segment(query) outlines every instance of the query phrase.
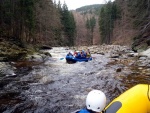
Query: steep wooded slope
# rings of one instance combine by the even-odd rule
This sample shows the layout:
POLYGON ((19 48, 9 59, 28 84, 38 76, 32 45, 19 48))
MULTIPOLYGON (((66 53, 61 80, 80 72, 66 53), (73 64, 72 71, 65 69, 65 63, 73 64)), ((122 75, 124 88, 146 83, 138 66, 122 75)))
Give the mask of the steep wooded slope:
POLYGON ((98 17, 100 9, 103 5, 101 4, 96 4, 94 5, 84 6, 80 8, 76 9, 76 11, 73 11, 74 16, 76 23, 76 31, 77 31, 75 43, 77 44, 75 45, 87 45, 100 44, 100 34, 99 32, 98 17), (92 27, 92 20, 95 21, 95 22, 92 27))
POLYGON ((101 27, 102 23, 101 21, 100 26, 100 30, 104 30, 103 34, 107 34, 103 36, 103 37, 107 42, 106 43, 110 42, 108 43, 118 44, 131 46, 135 51, 138 50, 142 50, 147 49, 150 45, 150 0, 133 0, 135 1, 127 0, 115 0, 113 3, 109 2, 104 7, 104 14, 103 14, 106 18, 107 19, 103 19, 103 17, 99 17, 102 18, 104 23, 106 23, 106 25, 109 26, 109 24, 107 25, 108 22, 107 18, 110 19, 111 22, 113 22, 113 26, 112 29, 114 29, 108 33, 111 34, 111 37, 109 34, 109 37, 106 35, 108 34, 106 31, 109 29, 106 27, 108 29, 101 29, 106 26, 101 27), (120 17, 115 19, 115 21, 112 20, 115 18, 108 18, 111 17, 114 15, 118 15, 118 13, 117 12, 112 14, 108 12, 113 12, 113 5, 115 5, 120 11, 120 17), (106 40, 110 40, 108 41, 106 40))

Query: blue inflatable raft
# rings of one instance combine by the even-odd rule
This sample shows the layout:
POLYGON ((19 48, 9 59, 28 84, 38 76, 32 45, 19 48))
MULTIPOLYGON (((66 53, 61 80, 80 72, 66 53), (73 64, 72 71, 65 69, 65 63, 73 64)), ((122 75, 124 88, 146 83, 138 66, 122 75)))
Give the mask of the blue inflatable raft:
POLYGON ((66 59, 67 60, 65 61, 74 63, 79 62, 87 62, 93 59, 91 58, 93 57, 87 58, 83 57, 77 58, 73 56, 69 55, 69 57, 67 54, 66 59))

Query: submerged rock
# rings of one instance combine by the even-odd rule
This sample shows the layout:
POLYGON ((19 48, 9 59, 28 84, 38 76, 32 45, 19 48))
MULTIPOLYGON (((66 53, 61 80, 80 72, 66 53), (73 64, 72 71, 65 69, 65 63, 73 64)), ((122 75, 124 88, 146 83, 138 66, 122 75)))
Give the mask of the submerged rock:
POLYGON ((14 68, 7 62, 0 62, 0 73, 7 76, 15 76, 16 74, 14 72, 14 68))

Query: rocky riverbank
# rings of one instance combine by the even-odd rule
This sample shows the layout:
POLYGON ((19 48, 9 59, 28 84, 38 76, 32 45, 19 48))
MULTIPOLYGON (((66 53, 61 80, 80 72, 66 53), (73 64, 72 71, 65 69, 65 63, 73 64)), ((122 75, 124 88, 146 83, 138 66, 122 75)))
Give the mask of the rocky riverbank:
MULTIPOLYGON (((88 47, 86 46, 76 47, 70 48, 74 50, 78 50, 80 51, 90 49, 91 54, 100 54, 111 59, 113 61, 109 63, 112 65, 116 65, 114 64, 118 65, 117 64, 126 66, 127 67, 131 67, 129 68, 135 67, 132 69, 139 72, 137 74, 143 75, 147 75, 150 76, 150 48, 144 51, 140 52, 136 52, 132 51, 132 49, 126 46, 114 45, 100 45, 96 46, 92 46, 88 47)), ((122 71, 122 68, 118 68, 117 70, 116 68, 116 72, 118 72, 122 71)))
POLYGON ((51 47, 44 45, 40 47, 36 47, 28 45, 23 44, 21 41, 14 38, 9 38, 5 37, 7 38, 0 38, 0 62, 8 62, 13 61, 24 60, 28 59, 27 60, 31 59, 35 60, 35 57, 39 57, 37 58, 42 57, 44 60, 46 56, 52 56, 48 53, 38 51, 41 49, 52 49, 51 47))
POLYGON ((15 72, 14 72, 18 66, 21 67, 21 66, 25 67, 25 66, 29 67, 36 64, 32 62, 42 62, 46 60, 50 57, 51 57, 50 53, 44 52, 40 52, 39 49, 50 49, 52 48, 47 46, 43 46, 40 48, 36 49, 32 46, 27 46, 24 44, 19 40, 17 40, 14 38, 13 37, 11 38, 5 37, 7 38, 0 38, 0 77, 3 76, 16 76, 15 72), (19 61, 21 61, 22 62, 17 64, 15 63, 19 61))
POLYGON ((80 51, 90 49, 91 54, 99 54, 108 56, 112 58, 114 57, 118 57, 124 55, 121 53, 126 53, 127 56, 132 57, 136 57, 140 58, 141 57, 145 57, 150 58, 150 48, 147 49, 147 50, 140 52, 134 52, 130 47, 117 45, 96 45, 94 46, 86 46, 74 47, 70 48, 74 50, 78 50, 80 51))
POLYGON ((28 49, 20 42, 22 41, 17 40, 17 41, 13 38, 11 38, 7 39, 9 38, 4 38, 2 39, 1 37, 0 42, 0 61, 11 61, 20 59, 23 55, 24 56, 29 53, 28 49))

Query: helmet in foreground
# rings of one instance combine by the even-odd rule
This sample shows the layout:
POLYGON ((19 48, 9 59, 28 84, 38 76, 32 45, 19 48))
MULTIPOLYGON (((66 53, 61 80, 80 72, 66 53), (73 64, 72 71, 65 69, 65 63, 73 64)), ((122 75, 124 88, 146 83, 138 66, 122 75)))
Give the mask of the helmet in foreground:
POLYGON ((104 93, 102 91, 98 90, 92 90, 92 91, 88 93, 86 100, 86 106, 88 110, 91 110, 96 112, 100 112, 105 108, 106 104, 106 97, 104 93))

